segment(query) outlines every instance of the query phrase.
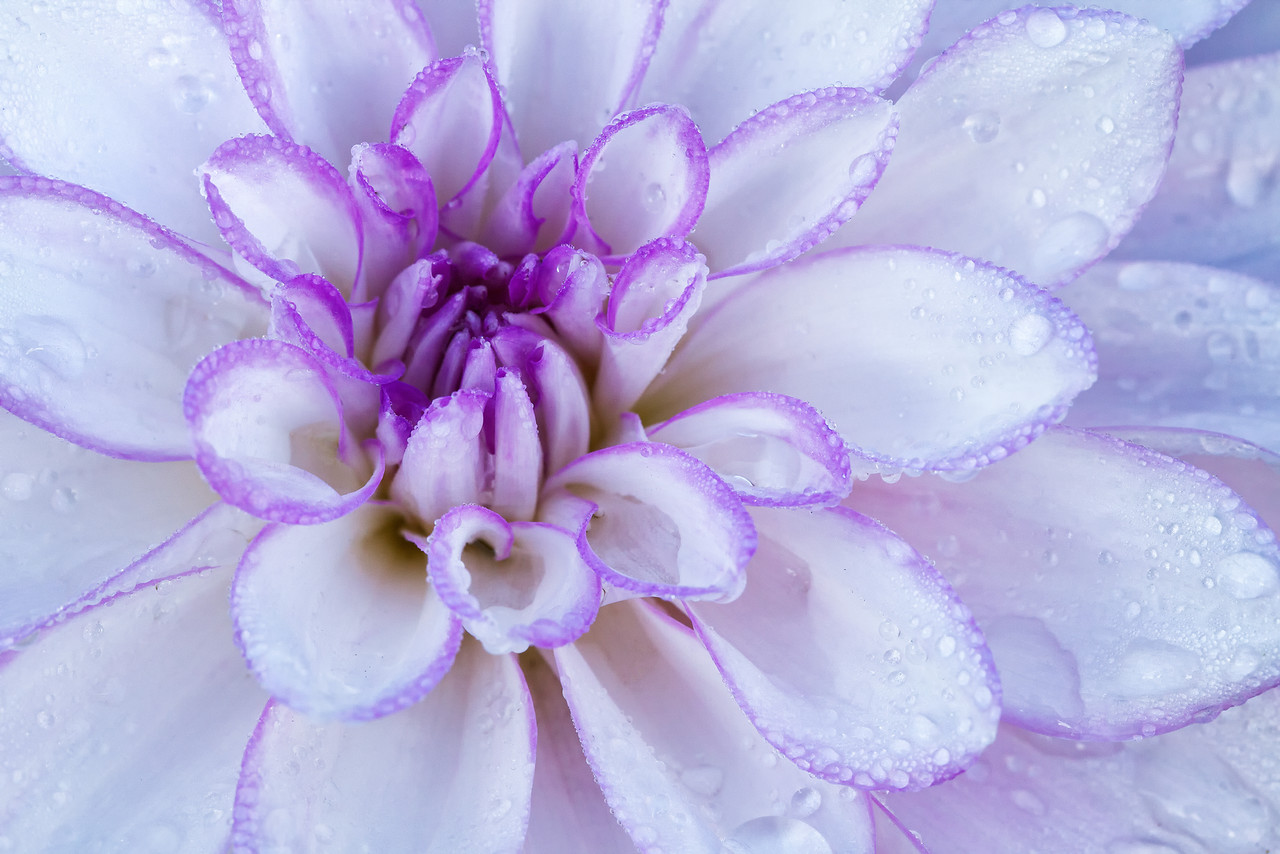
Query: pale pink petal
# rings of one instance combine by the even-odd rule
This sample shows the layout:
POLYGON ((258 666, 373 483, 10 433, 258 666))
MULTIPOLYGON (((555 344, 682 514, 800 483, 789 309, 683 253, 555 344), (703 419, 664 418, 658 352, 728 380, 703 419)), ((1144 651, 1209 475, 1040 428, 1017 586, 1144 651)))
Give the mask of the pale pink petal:
POLYGON ((872 846, 868 801, 860 793, 813 778, 779 756, 757 733, 725 689, 712 662, 687 628, 649 606, 629 601, 604 608, 594 632, 555 653, 561 681, 587 758, 613 812, 639 850, 718 854, 723 851, 819 851, 870 854, 872 846))
POLYGON ((1069 401, 1094 380, 1093 349, 1084 326, 1057 299, 1001 269, 952 254, 907 247, 877 247, 829 252, 774 268, 738 288, 696 321, 681 348, 639 405, 646 417, 664 417, 718 395, 746 391, 776 391, 808 402, 832 422, 851 446, 886 466, 963 470, 985 464, 1021 447, 1062 416, 1069 401))
POLYGON ((753 115, 708 152, 710 180, 705 209, 691 238, 707 256, 716 277, 750 272, 783 263, 816 246, 854 214, 873 188, 888 161, 897 130, 892 105, 857 89, 830 88, 792 96, 753 115))
POLYGON ((585 535, 584 556, 606 582, 635 594, 673 599, 708 599, 727 602, 740 594, 745 580, 743 569, 755 548, 755 533, 749 516, 732 490, 702 463, 686 453, 659 443, 640 442, 606 448, 583 456, 547 480, 543 496, 566 491, 596 506, 585 535))
POLYGON ((708 189, 709 171, 706 149, 699 131, 684 107, 656 104, 616 116, 583 154, 572 190, 577 230, 574 242, 607 255, 623 258, 655 238, 671 237, 680 238, 690 233, 703 209, 708 189))
POLYGON ((1026 8, 1003 14, 975 30, 933 64, 898 102, 900 129, 892 160, 863 210, 831 239, 831 245, 913 243, 962 252, 1015 270, 1047 287, 1068 281, 1112 248, 1130 228, 1160 181, 1173 139, 1181 74, 1181 55, 1170 37, 1156 28, 1110 12, 1026 8))
POLYGON ((1280 285, 1213 268, 1173 263, 1104 264, 1061 293, 1063 300, 1079 309, 1082 318, 1093 332, 1099 358, 1099 382, 1080 396, 1067 421, 1081 427, 1132 424, 1190 427, 1235 435, 1280 452, 1280 285))
POLYGON ((807 403, 780 395, 759 393, 725 395, 694 407, 645 431, 650 439, 683 449, 711 467, 748 505, 789 506, 836 503, 848 494, 851 484, 849 457, 840 435, 807 403))
MULTIPOLYGON (((1280 99, 1280 51, 1267 54, 1193 69, 1187 73, 1179 117, 1179 131, 1169 163, 1168 175, 1145 215, 1116 253, 1121 257, 1226 264, 1275 280, 1280 251, 1280 127, 1274 107, 1280 99)), ((1253 6, 1266 5, 1266 0, 1257 0, 1253 6)))
POLYGON ((726 4, 712 0, 674 0, 668 7, 662 36, 642 88, 641 103, 655 100, 687 105, 709 141, 720 140, 739 122, 768 105, 799 92, 836 84, 877 90, 887 86, 907 63, 925 28, 933 0, 906 0, 889 4, 878 0, 850 0, 837 4, 796 4, 781 15, 777 6, 764 0, 726 4))
POLYGON ((394 107, 414 76, 435 57, 430 33, 414 0, 367 0, 357 8, 339 0, 226 0, 223 5, 223 22, 231 44, 231 55, 246 90, 273 133, 311 147, 339 168, 347 164, 352 146, 362 142, 384 142, 394 107))
POLYGON ((394 715, 371 722, 318 724, 276 702, 268 705, 246 750, 238 788, 232 844, 236 852, 290 850, 376 851, 382 854, 452 854, 469 851, 517 854, 528 818, 535 740, 532 704, 513 657, 485 655, 475 644, 466 644, 446 678, 422 701, 394 715))
POLYGON ((930 563, 887 529, 849 510, 761 509, 752 512, 760 537, 744 594, 731 605, 691 604, 693 622, 739 702, 766 739, 805 770, 829 781, 866 788, 919 789, 959 773, 994 737, 1000 714, 1000 687, 985 644, 967 609, 930 563))
POLYGON ((525 651, 531 643, 547 649, 574 641, 590 627, 600 602, 600 581, 580 554, 577 535, 551 525, 528 522, 509 523, 489 508, 473 505, 456 506, 438 520, 429 540, 408 534, 428 555, 430 577, 437 593, 471 635, 480 640, 491 654, 525 651))
POLYGON ((707 274, 705 259, 694 246, 681 240, 658 239, 642 247, 629 257, 614 278, 607 309, 596 322, 604 336, 601 365, 593 387, 593 400, 598 413, 606 419, 631 407, 663 369, 676 346, 684 336, 690 321, 699 308, 707 274))
POLYGON ((423 524, 431 525, 452 507, 461 504, 482 502, 485 497, 491 454, 484 437, 484 412, 490 396, 472 389, 459 391, 450 396, 433 400, 410 436, 401 466, 391 485, 391 493, 394 500, 412 512, 423 524))
POLYGON ((532 155, 568 139, 584 147, 614 114, 633 105, 636 91, 657 42, 664 4, 655 0, 632 0, 606 4, 585 0, 552 3, 547 0, 481 0, 477 3, 482 43, 489 53, 505 92, 522 149, 532 155))
POLYGON ((90 0, 84 3, 11 6, 0 20, 0 41, 6 45, 6 60, 0 68, 0 156, 26 172, 47 174, 92 187, 195 239, 216 243, 219 237, 205 209, 192 199, 198 185, 191 172, 222 140, 262 127, 227 58, 228 44, 220 28, 192 3, 145 4, 90 0), (120 106, 127 91, 127 108, 120 106))
POLYGON ((314 524, 346 514, 370 498, 381 480, 384 462, 377 446, 371 462, 352 444, 342 417, 342 407, 336 389, 318 361, 299 348, 279 341, 251 339, 224 346, 201 361, 192 372, 182 400, 202 474, 224 500, 260 518, 297 524, 314 524))
POLYGON ((200 168, 203 189, 220 232, 235 251, 262 272, 282 283, 302 273, 316 273, 328 279, 349 297, 360 272, 363 243, 361 216, 351 191, 339 171, 312 151, 277 137, 251 136, 229 140, 200 168))
POLYGON ((162 846, 174 851, 222 851, 229 833, 238 760, 266 697, 247 671, 232 641, 226 602, 229 569, 200 572, 141 588, 40 633, 26 649, 0 657, 0 742, 6 770, 0 777, 0 804, 4 805, 3 837, 18 851, 139 852, 162 846))
POLYGON ((195 252, 173 234, 110 199, 75 186, 38 178, 0 178, 0 220, 22 227, 6 227, 0 237, 0 276, 6 297, 0 304, 0 325, 9 330, 0 340, 0 406, 71 441, 112 455, 151 460, 190 457, 191 443, 181 409, 182 390, 191 369, 202 356, 222 343, 265 331, 267 308, 239 278, 195 252))
POLYGON ((452 664, 462 631, 427 580, 424 555, 400 535, 405 519, 392 507, 370 502, 335 521, 307 526, 273 524, 264 529, 249 547, 237 571, 230 598, 237 642, 259 682, 275 697, 314 719, 368 720, 390 714, 418 701, 434 688, 452 664))
POLYGON ((1056 427, 1023 451, 959 484, 936 478, 904 478, 891 486, 868 481, 848 503, 876 516, 932 556, 974 612, 994 654, 1005 689, 1004 719, 1046 734, 1109 739, 1149 736, 1201 720, 1280 682, 1280 553, 1273 534, 1229 487, 1180 461, 1097 434, 1056 427))

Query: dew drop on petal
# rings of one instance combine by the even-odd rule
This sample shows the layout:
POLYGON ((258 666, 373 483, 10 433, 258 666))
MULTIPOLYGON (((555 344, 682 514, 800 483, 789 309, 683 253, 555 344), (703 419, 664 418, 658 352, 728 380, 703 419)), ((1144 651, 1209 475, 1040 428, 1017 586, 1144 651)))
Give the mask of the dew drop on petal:
POLYGON ((1280 587, 1280 579, 1277 575, 1277 569, 1273 562, 1261 555, 1249 552, 1238 552, 1222 558, 1217 562, 1218 582, 1229 594, 1238 599, 1253 599, 1274 594, 1280 587))
POLYGON ((1029 313, 1016 318, 1008 329, 1008 336, 1011 346, 1016 355, 1029 356, 1041 351, 1054 336, 1054 327, 1052 321, 1039 313, 1029 313))
POLYGON ((1036 45, 1043 48, 1053 48, 1065 40, 1067 33, 1066 25, 1054 10, 1045 8, 1036 10, 1029 15, 1026 22, 1026 31, 1029 39, 1036 45))
POLYGON ((1034 280, 1039 273, 1055 275, 1064 270, 1092 260, 1102 253, 1110 237, 1109 229, 1098 217, 1085 212, 1078 212, 1061 218, 1045 229, 1033 252, 1035 270, 1031 274, 1034 280))
POLYGON ((833 849, 824 837, 814 827, 798 819, 770 816, 748 820, 737 827, 722 845, 721 854, 831 854, 833 849))
POLYGON ((804 787, 797 790, 792 797, 790 807, 791 815, 797 818, 804 818, 816 813, 821 806, 822 797, 819 791, 811 787, 804 787))
POLYGON ((977 143, 986 143, 994 140, 999 133, 1000 127, 1000 118, 998 114, 989 110, 981 110, 967 116, 963 121, 963 128, 973 141, 977 143))

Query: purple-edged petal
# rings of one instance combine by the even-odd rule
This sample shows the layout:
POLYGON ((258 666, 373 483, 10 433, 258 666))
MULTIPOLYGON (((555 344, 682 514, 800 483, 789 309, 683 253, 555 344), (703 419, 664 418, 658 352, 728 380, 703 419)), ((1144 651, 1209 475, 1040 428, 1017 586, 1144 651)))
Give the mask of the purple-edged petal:
POLYGON ((0 41, 6 45, 6 60, 0 70, 0 156, 26 172, 50 175, 91 186, 193 238, 215 244, 219 237, 205 210, 192 202, 192 168, 225 139, 262 127, 227 58, 227 41, 220 29, 192 3, 118 4, 111 0, 90 0, 85 3, 11 6, 0 20, 0 41), (128 91, 127 108, 122 107, 122 91, 128 91))
POLYGON ((1078 311, 1093 333, 1099 359, 1099 382, 1081 396, 1069 415, 1069 422, 1082 427, 1131 424, 1191 427, 1236 435, 1280 452, 1280 285, 1208 267, 1163 263, 1107 264, 1087 274, 1060 295, 1078 311))
POLYGON ((766 393, 747 393, 721 396, 685 411, 647 431, 648 438, 683 449, 711 467, 748 505, 789 506, 836 503, 849 493, 851 482, 849 458, 842 438, 811 406, 794 398, 766 393))
POLYGON ((706 206, 691 238, 705 254, 716 277, 752 272, 782 263, 816 246, 854 215, 871 191, 887 163, 896 133, 896 119, 891 105, 861 90, 832 88, 792 96, 753 115, 708 152, 710 178, 706 206))
POLYGON ((653 0, 631 0, 613 5, 581 0, 566 3, 543 0, 483 0, 477 3, 482 43, 491 56, 499 80, 507 95, 520 144, 525 152, 541 152, 562 141, 573 140, 584 147, 614 114, 633 105, 638 87, 658 39, 664 3, 653 0))
POLYGON ((249 136, 224 142, 201 168, 203 189, 220 232, 233 249, 259 270, 281 283, 303 273, 316 273, 328 279, 349 297, 360 270, 363 240, 359 210, 348 184, 334 167, 311 150, 274 136, 249 136))
POLYGON ((1005 689, 1005 719, 1046 734, 1111 739, 1147 736, 1198 721, 1280 682, 1280 552, 1272 532, 1232 490, 1209 475, 1171 458, 1097 434, 1056 427, 1023 451, 959 484, 936 478, 905 478, 892 485, 864 484, 848 503, 874 515, 931 554, 974 612, 994 654, 1005 689))
POLYGON ((1280 170, 1276 157, 1280 144, 1280 126, 1275 111, 1280 98, 1280 56, 1280 52, 1189 70, 1184 85, 1178 132, 1165 181, 1131 236, 1116 250, 1119 257, 1172 260, 1227 265, 1274 280, 1280 267, 1280 170))
POLYGON ((457 391, 449 397, 435 399, 415 427, 409 439, 400 468, 391 484, 391 496, 429 527, 454 505, 483 502, 490 485, 491 454, 484 435, 485 411, 491 396, 473 389, 457 391))
POLYGON ((0 178, 0 221, 6 223, 0 241, 0 279, 6 295, 0 311, 0 406, 76 443, 116 456, 152 460, 190 457, 191 445, 180 407, 183 386, 194 363, 217 345, 265 330, 266 310, 240 279, 195 252, 173 234, 118 203, 84 189, 42 178, 0 178))
POLYGON ((237 642, 256 677, 272 695, 314 719, 368 720, 390 714, 420 700, 437 685, 452 663, 462 636, 460 626, 428 583, 424 555, 399 534, 405 521, 393 507, 368 503, 335 521, 309 526, 274 524, 263 530, 246 551, 237 571, 230 598, 237 642))
POLYGON ((705 259, 694 246, 679 240, 659 239, 642 247, 627 259, 614 279, 606 310, 596 322, 605 337, 601 365, 593 387, 593 397, 597 412, 607 419, 632 406, 661 372, 700 305, 707 272, 705 259))
POLYGON ((640 442, 606 448, 581 457, 547 480, 543 494, 567 491, 596 505, 585 535, 584 556, 606 582, 634 594, 672 599, 706 599, 725 602, 739 595, 745 582, 744 568, 755 548, 755 534, 750 517, 733 491, 702 463, 686 453, 659 443, 640 442))
POLYGON ((162 845, 176 851, 222 851, 229 829, 238 760, 266 696, 251 678, 232 642, 225 597, 230 572, 191 572, 175 580, 149 585, 43 632, 21 652, 0 658, 0 742, 6 769, 0 777, 0 800, 4 813, 3 836, 19 851, 146 851, 162 845))
POLYGON ((141 557, 216 500, 191 462, 145 464, 114 459, 82 449, 0 410, 0 494, 5 500, 5 512, 0 518, 0 562, 6 569, 0 579, 0 645, 26 631, 141 557))
POLYGON ((1160 181, 1173 139, 1181 74, 1181 53, 1169 36, 1152 26, 1109 12, 1026 8, 1003 14, 978 28, 929 67, 897 104, 901 130, 889 165, 863 211, 832 237, 830 245, 913 243, 962 252, 1018 271, 1046 287, 1068 281, 1112 248, 1129 229, 1160 181))
POLYGON ((998 740, 975 766, 954 781, 920 793, 882 795, 884 802, 906 827, 919 834, 929 854, 969 854, 973 852, 1037 851, 1046 854, 1077 854, 1088 851, 1140 854, 1191 851, 1243 854, 1273 850, 1280 844, 1280 802, 1273 753, 1280 733, 1280 694, 1272 692, 1224 715, 1217 721, 1155 738, 1121 744, 1066 741, 1026 732, 1013 725, 1003 725, 998 740))
POLYGON ((582 636, 594 619, 600 600, 600 583, 592 568, 582 559, 575 534, 551 525, 528 522, 510 523, 490 509, 476 505, 455 507, 438 520, 428 541, 410 536, 428 554, 428 567, 433 584, 440 597, 471 635, 479 639, 490 653, 523 652, 531 644, 546 648, 561 646, 582 636))
POLYGON ((307 145, 338 166, 346 166, 353 144, 383 141, 395 105, 416 74, 435 57, 432 37, 414 0, 369 0, 356 8, 338 0, 228 0, 223 5, 223 23, 231 44, 231 55, 245 88, 263 119, 276 134, 307 145))
POLYGON ((601 314, 611 285, 603 264, 596 256, 563 243, 547 253, 539 271, 537 286, 539 297, 545 309, 541 311, 556 329, 564 346, 580 364, 594 366, 598 363, 603 338, 597 319, 601 314))
POLYGON ((365 251, 362 266, 361 296, 367 298, 381 296, 392 280, 414 260, 430 250, 437 236, 438 212, 434 187, 425 169, 412 153, 400 146, 388 144, 358 146, 353 149, 349 177, 360 213, 365 251))
POLYGON ((1019 278, 990 265, 946 253, 915 248, 887 247, 846 250, 818 255, 769 270, 730 294, 696 322, 664 373, 640 402, 640 412, 661 418, 721 394, 769 390, 805 400, 833 422, 849 443, 883 464, 912 468, 963 469, 985 464, 1023 446, 1061 416, 1070 400, 1094 380, 1093 351, 1085 328, 1060 302, 1019 278))
POLYGON ((867 518, 843 509, 818 510, 756 509, 752 514, 761 538, 744 594, 731 605, 695 604, 689 607, 695 626, 738 701, 766 739, 805 770, 821 778, 863 788, 920 789, 958 774, 994 737, 1000 715, 999 684, 987 649, 966 608, 932 565, 891 532, 867 518))
POLYGON ((370 466, 348 436, 338 395, 322 364, 300 348, 278 341, 254 339, 227 344, 201 361, 192 372, 182 400, 201 472, 223 499, 259 518, 296 524, 315 524, 348 513, 372 496, 381 479, 384 463, 378 448, 370 466))
POLYGON ((604 253, 625 257, 656 237, 684 237, 692 230, 703 208, 708 191, 709 167, 704 141, 684 107, 655 104, 617 116, 601 133, 582 156, 572 190, 578 230, 575 243, 594 238, 604 253))
POLYGON ((687 628, 649 606, 628 602, 606 607, 589 636, 554 653, 561 680, 587 758, 613 813, 642 852, 677 851, 693 854, 718 854, 722 851, 819 851, 870 854, 872 846, 868 801, 856 791, 814 779, 778 755, 757 733, 732 699, 704 650, 687 628))
POLYGON ((933 0, 906 0, 892 4, 870 0, 848 0, 839 4, 799 4, 780 15, 778 7, 766 0, 725 4, 710 0, 677 0, 668 6, 663 34, 643 85, 641 103, 655 100, 687 105, 708 140, 719 140, 739 122, 768 105, 799 92, 835 84, 879 90, 889 84, 908 61, 925 28, 933 0))
POLYGON ((485 224, 481 241, 500 256, 517 255, 532 251, 546 251, 561 241, 570 223, 570 189, 577 173, 577 145, 572 142, 566 142, 545 151, 526 166, 506 193, 499 199, 485 224))
POLYGON ((1194 46, 1185 56, 1189 68, 1280 50, 1280 8, 1272 3, 1250 1, 1209 39, 1194 46))
POLYGON ((497 371, 493 401, 493 443, 492 498, 487 505, 510 521, 533 519, 543 471, 543 455, 535 409, 527 389, 518 372, 505 368, 497 371))
POLYGON ((235 851, 314 850, 317 844, 335 851, 414 852, 418 854, 451 854, 462 851, 518 853, 528 817, 535 742, 532 704, 513 657, 486 656, 475 644, 466 644, 446 678, 422 701, 394 715, 371 722, 318 724, 276 702, 268 705, 247 748, 238 787, 232 844, 235 851))
POLYGON ((587 452, 590 441, 591 417, 589 396, 579 367, 561 347, 549 340, 544 340, 531 354, 524 367, 527 377, 538 396, 538 404, 534 409, 537 425, 537 433, 544 450, 544 472, 550 475, 587 452))

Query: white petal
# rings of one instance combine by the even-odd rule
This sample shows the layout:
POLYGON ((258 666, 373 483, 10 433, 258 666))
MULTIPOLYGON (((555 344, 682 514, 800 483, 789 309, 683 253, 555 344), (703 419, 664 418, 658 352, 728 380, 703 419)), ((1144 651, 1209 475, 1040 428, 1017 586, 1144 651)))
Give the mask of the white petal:
POLYGON ((691 604, 693 622, 741 705, 767 739, 802 768, 824 779, 865 788, 918 789, 958 774, 994 737, 999 715, 999 687, 989 653, 966 608, 927 561, 885 528, 848 510, 758 509, 753 512, 761 543, 751 564, 745 593, 731 605, 691 604))
POLYGON ((812 778, 778 755, 744 718, 704 651, 688 629, 649 606, 628 601, 606 607, 588 637, 555 652, 561 680, 587 758, 611 808, 641 852, 674 851, 713 854, 725 851, 822 851, 871 854, 870 821, 867 801, 855 791, 812 778), (781 847, 787 841, 806 843, 807 847, 781 847))
POLYGON ((1276 103, 1280 101, 1280 53, 1269 54, 1189 70, 1184 84, 1178 131, 1165 181, 1133 233, 1116 252, 1122 257, 1158 259, 1235 265, 1275 280, 1280 258, 1280 123, 1276 119, 1276 103))
POLYGON ((0 777, 0 800, 6 817, 0 835, 23 851, 96 851, 126 854, 160 847, 175 851, 219 851, 224 846, 230 825, 235 781, 240 756, 266 697, 249 675, 232 641, 226 602, 228 570, 183 576, 111 601, 42 634, 27 649, 0 659, 0 741, 6 770, 0 777))
POLYGON ((885 464, 915 468, 962 469, 984 464, 1022 446, 1063 414, 1066 404, 1093 381, 1092 348, 1085 329, 1055 298, 998 268, 933 250, 888 247, 847 250, 816 255, 772 269, 738 288, 692 324, 692 330, 640 405, 642 414, 668 415, 718 395, 743 391, 772 391, 804 400, 820 411, 856 449, 885 464))
POLYGON ((933 0, 908 0, 892 3, 864 0, 834 4, 797 4, 780 15, 777 5, 763 0, 725 4, 708 0, 677 0, 668 6, 661 40, 644 82, 640 103, 656 100, 687 105, 709 141, 720 140, 739 122, 768 105, 796 93, 834 84, 875 90, 887 86, 910 57, 923 32, 933 0))
POLYGON ((1107 739, 1147 736, 1198 721, 1280 682, 1280 552, 1273 534, 1228 487, 1182 462, 1099 435, 1056 427, 1023 451, 959 484, 933 478, 903 479, 893 486, 866 484, 849 503, 872 514, 933 555, 977 617, 995 657, 1005 689, 1005 719, 1039 732, 1107 739))
POLYGON ((1184 264, 1136 263, 1102 265, 1065 290, 1061 298, 1077 308, 1094 335, 1100 374, 1098 383, 1079 397, 1067 421, 1080 426, 1139 425, 1190 427, 1235 435, 1280 452, 1280 285, 1220 270, 1184 264))
POLYGON ((1117 244, 1155 191, 1165 165, 1176 122, 1181 66, 1180 53, 1170 37, 1155 28, 1109 12, 1027 8, 1005 14, 977 29, 930 67, 899 101, 900 129, 892 160, 862 212, 832 237, 830 244, 911 243, 958 251, 1014 269, 1045 286, 1066 282, 1117 244))
POLYGON ((651 0, 630 0, 606 4, 585 0, 552 3, 547 0, 484 0, 478 3, 482 41, 493 60, 500 84, 504 87, 521 148, 531 157, 565 140, 574 140, 584 148, 613 114, 630 106, 661 27, 662 3, 651 0))
POLYGON ((1186 53, 1187 67, 1192 67, 1221 62, 1274 51, 1280 48, 1280 7, 1273 3, 1249 1, 1228 23, 1203 42, 1199 43, 1186 53))
POLYGON ((489 656, 473 644, 466 644, 449 674, 424 700, 396 714, 372 722, 317 724, 279 704, 268 705, 248 747, 236 797, 236 825, 231 839, 236 851, 317 850, 317 845, 333 851, 375 851, 381 854, 452 854, 469 851, 518 852, 527 820, 534 756, 533 707, 514 658, 489 656))
POLYGON ((339 0, 227 0, 222 14, 231 45, 231 54, 246 90, 274 133, 312 148, 336 166, 345 167, 355 143, 386 141, 393 110, 414 76, 434 58, 431 37, 414 0, 364 0, 357 9, 339 0))
POLYGON ((262 127, 227 58, 228 46, 220 27, 191 3, 149 4, 91 0, 70 6, 29 4, 0 17, 0 42, 5 42, 7 59, 0 74, 0 155, 27 169, 93 187, 196 239, 217 243, 217 233, 198 197, 198 185, 191 172, 223 140, 262 127), (122 107, 122 90, 127 90, 127 108, 122 107))
POLYGON ((315 719, 365 720, 390 714, 421 699, 436 686, 454 659, 461 636, 460 627, 428 585, 424 555, 399 534, 404 518, 388 506, 371 503, 327 524, 300 526, 277 524, 264 529, 247 551, 236 573, 231 602, 238 642, 252 670, 271 694, 315 719))
POLYGON ((188 248, 176 236, 114 201, 74 186, 37 178, 0 178, 0 281, 4 282, 5 298, 0 304, 0 375, 5 379, 0 405, 72 441, 110 454, 141 459, 173 459, 191 456, 191 443, 181 410, 182 390, 195 363, 219 344, 265 331, 267 309, 239 278, 188 248))
POLYGON ((484 410, 489 396, 472 389, 457 392, 449 397, 434 399, 410 436, 401 466, 390 486, 393 499, 413 512, 424 526, 432 524, 451 507, 466 503, 479 503, 484 500, 490 461, 483 434, 484 410))

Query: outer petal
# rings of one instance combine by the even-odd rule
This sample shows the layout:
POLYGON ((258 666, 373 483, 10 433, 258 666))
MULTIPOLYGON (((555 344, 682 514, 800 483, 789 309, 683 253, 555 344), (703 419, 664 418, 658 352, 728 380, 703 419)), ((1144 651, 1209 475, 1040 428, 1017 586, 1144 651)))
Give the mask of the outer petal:
POLYGON ((194 573, 156 585, 149 585, 40 634, 30 647, 0 659, 0 731, 5 773, 0 776, 0 812, 4 817, 2 837, 22 851, 97 851, 125 854, 159 847, 177 851, 220 851, 229 830, 236 763, 266 697, 245 670, 232 642, 226 607, 227 571, 194 573))
POLYGON ((751 116, 709 152, 710 180, 706 205, 692 238, 707 255, 715 276, 735 275, 775 266, 816 246, 854 214, 871 191, 888 161, 896 133, 896 119, 891 105, 860 90, 831 88, 792 96, 751 116))
POLYGON ((566 490, 596 506, 585 535, 584 557, 608 583, 638 595, 668 598, 729 600, 740 594, 744 582, 743 569, 755 548, 755 535, 750 518, 736 496, 711 470, 690 455, 660 443, 638 442, 606 448, 581 457, 547 480, 543 495, 566 490))
POLYGON ((236 853, 294 847, 314 851, 317 843, 334 851, 376 851, 382 854, 451 854, 463 851, 518 852, 527 821, 535 742, 532 706, 514 658, 489 656, 468 643, 444 681, 421 702, 394 715, 373 722, 317 724, 279 704, 268 704, 246 752, 236 797, 236 821, 231 843, 236 853))
POLYGON ((478 7, 482 43, 492 56, 500 84, 504 87, 522 149, 531 153, 541 152, 568 138, 585 147, 612 115, 632 105, 636 91, 657 42, 664 4, 655 0, 634 0, 605 4, 584 0, 564 3, 545 0, 479 0, 478 7))
POLYGON ((181 390, 193 365, 217 345, 265 330, 266 310, 240 279, 193 251, 173 234, 114 201, 78 187, 38 178, 0 178, 0 220, 6 224, 0 242, 0 276, 6 297, 0 303, 0 405, 69 440, 112 455, 151 460, 189 457, 192 446, 180 411, 181 390))
POLYGON ((216 499, 190 462, 144 464, 117 460, 89 452, 42 431, 5 412, 0 412, 0 495, 7 499, 0 526, 0 564, 6 568, 0 578, 0 640, 19 635, 141 557, 216 499), (66 535, 73 524, 74 536, 66 535))
POLYGON ((1274 535, 1230 489, 1207 474, 1171 458, 1099 435, 1057 427, 1024 451, 960 484, 906 478, 893 486, 863 487, 854 503, 933 553, 985 631, 1005 685, 1005 719, 1046 734, 1108 739, 1148 736, 1208 717, 1280 682, 1280 555, 1274 535))
POLYGON ((835 84, 876 90, 888 85, 909 59, 924 30, 933 0, 908 0, 896 3, 859 0, 837 4, 798 4, 781 16, 776 5, 764 0, 726 4, 710 0, 676 0, 668 6, 665 27, 642 91, 641 103, 656 100, 687 105, 708 140, 718 140, 749 115, 795 93, 835 84))
POLYGON ((260 518, 297 524, 313 524, 341 516, 368 500, 382 479, 383 463, 379 447, 371 468, 350 445, 339 398, 321 363, 301 349, 278 341, 254 339, 229 344, 202 360, 192 372, 184 394, 184 410, 196 448, 196 461, 205 477, 224 500, 260 518))
POLYGON ((434 58, 434 48, 421 12, 412 0, 372 0, 355 7, 339 0, 225 0, 222 19, 231 43, 231 54, 245 88, 272 132, 309 146, 335 165, 345 166, 355 143, 385 141, 392 110, 415 74, 434 58))
POLYGON ((1021 447, 1062 415, 1068 402, 1093 381, 1093 353, 1085 328, 1057 300, 1003 270, 944 252, 887 246, 827 253, 773 269, 737 289, 700 319, 640 405, 640 413, 661 417, 721 394, 745 391, 775 391, 807 401, 830 419, 850 443, 884 465, 916 468, 963 469, 985 464, 1021 447))
POLYGON ((674 851, 713 854, 723 851, 822 851, 870 854, 872 846, 867 801, 852 790, 816 780, 779 757, 742 716, 699 644, 685 627, 645 605, 629 602, 607 606, 589 636, 555 652, 561 680, 586 755, 614 814, 642 852, 674 851))
POLYGON ((1120 242, 1159 183, 1172 142, 1176 120, 1181 68, 1180 52, 1169 36, 1151 26, 1111 12, 1023 8, 982 25, 936 61, 899 102, 900 132, 893 159, 864 210, 832 238, 834 245, 906 242, 959 251, 1009 267, 1046 286, 1068 281, 1120 242))
POLYGON ((1187 52, 1187 63, 1189 67, 1215 63, 1273 51, 1280 49, 1280 7, 1266 2, 1255 2, 1249 1, 1222 29, 1214 33, 1212 38, 1198 44, 1187 52))
POLYGON ((1062 294, 1064 300, 1077 307, 1095 336, 1101 375, 1097 386, 1081 395, 1070 414, 1070 422, 1081 426, 1134 424, 1192 427, 1236 435, 1280 452, 1280 286, 1211 268, 1180 264, 1136 263, 1107 265, 1088 274, 1062 294))
POLYGON ((1117 252, 1121 257, 1159 259, 1225 264, 1272 279, 1280 278, 1280 135, 1274 107, 1280 99, 1280 52, 1189 70, 1184 86, 1178 136, 1169 163, 1168 175, 1143 219, 1117 252))
POLYGON ((949 783, 921 793, 882 796, 890 808, 907 827, 921 834, 930 854, 968 854, 975 851, 1037 851, 1046 854, 1077 854, 1084 851, 1139 852, 1193 851, 1238 854, 1274 850, 1280 843, 1280 784, 1275 773, 1274 752, 1280 730, 1280 697, 1272 691, 1210 724, 1127 744, 1093 744, 1048 738, 1005 725, 997 742, 969 772, 949 783))
POLYGON ((730 605, 690 605, 690 616, 735 696, 766 739, 805 770, 827 780, 866 788, 919 789, 957 774, 994 738, 999 716, 999 684, 982 636, 952 590, 926 560, 881 525, 846 510, 758 510, 752 512, 761 538, 744 595, 730 605))
POLYGON ((89 185, 196 239, 217 242, 217 234, 204 209, 194 201, 191 171, 221 141, 244 132, 259 130, 260 124, 226 57, 227 42, 219 28, 192 3, 146 4, 93 0, 85 3, 11 6, 0 20, 0 41, 6 45, 6 60, 0 73, 0 156, 34 173, 46 174, 89 185), (128 108, 122 108, 122 87, 127 88, 128 108))
POLYGON ((201 169, 204 191, 220 231, 236 252, 276 281, 284 282, 301 273, 317 273, 328 279, 348 297, 359 274, 363 247, 363 234, 359 210, 347 182, 334 167, 311 150, 276 137, 253 136, 230 140, 219 147, 201 169))

